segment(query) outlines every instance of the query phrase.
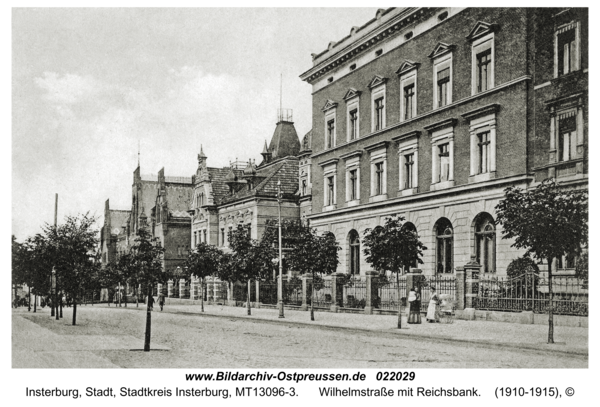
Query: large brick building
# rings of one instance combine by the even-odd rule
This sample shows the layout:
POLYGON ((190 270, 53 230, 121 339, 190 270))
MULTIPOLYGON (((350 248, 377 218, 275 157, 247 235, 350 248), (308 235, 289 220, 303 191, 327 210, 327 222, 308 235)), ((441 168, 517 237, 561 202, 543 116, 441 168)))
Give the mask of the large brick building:
MULTIPOLYGON (((428 249, 424 253, 424 274, 451 273, 475 256, 485 273, 504 274, 510 261, 522 254, 509 246, 513 242, 501 239, 494 209, 508 186, 531 188, 548 176, 575 188, 587 188, 587 11, 558 9, 392 8, 378 11, 374 19, 359 27, 353 27, 346 38, 329 43, 327 49, 313 56, 313 66, 300 76, 313 87, 313 127, 303 144, 300 160, 302 193, 301 210, 318 230, 333 232, 342 246, 339 271, 360 274, 369 269, 362 252, 361 237, 365 229, 382 224, 386 216, 397 214, 406 217, 408 227, 415 228, 428 249)), ((568 273, 573 266, 572 257, 557 260, 558 269, 568 273)))

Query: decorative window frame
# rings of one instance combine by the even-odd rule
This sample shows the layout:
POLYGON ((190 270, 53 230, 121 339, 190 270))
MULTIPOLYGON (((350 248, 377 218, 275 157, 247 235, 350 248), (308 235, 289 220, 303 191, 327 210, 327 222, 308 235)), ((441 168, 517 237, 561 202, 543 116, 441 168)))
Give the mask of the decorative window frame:
POLYGON ((347 137, 347 142, 360 138, 360 96, 361 92, 356 90, 357 89, 350 88, 344 97, 344 99, 346 102, 346 116, 347 118, 346 123, 347 129, 346 133, 347 137), (355 139, 351 138, 351 121, 350 112, 354 110, 358 111, 357 112, 356 135, 355 139))
POLYGON ((360 161, 362 154, 362 150, 358 150, 341 156, 341 159, 345 160, 345 181, 346 189, 345 198, 347 207, 355 206, 360 204, 360 161), (350 172, 356 169, 356 196, 351 200, 351 191, 350 172))
POLYGON ((417 100, 418 96, 417 79, 418 68, 421 64, 408 60, 406 60, 395 73, 399 76, 400 90, 399 89, 400 97, 400 122, 412 119, 417 116, 417 100), (414 95, 412 103, 412 117, 405 119, 406 108, 404 100, 404 88, 414 83, 414 95))
POLYGON ((389 143, 386 141, 382 141, 366 147, 365 149, 370 155, 370 191, 369 202, 377 202, 385 200, 388 198, 387 191, 387 148, 389 143), (383 176, 382 183, 382 190, 379 195, 375 195, 376 189, 376 164, 382 163, 383 176))
POLYGON ((452 103, 453 99, 452 97, 453 77, 453 52, 456 46, 439 42, 429 56, 432 61, 433 67, 433 109, 437 109, 440 108, 440 102, 438 99, 438 83, 437 76, 440 71, 449 67, 449 79, 447 93, 447 102, 445 106, 452 103))
POLYGON ((546 102, 548 108, 550 113, 550 135, 549 162, 548 175, 551 179, 557 177, 562 181, 583 178, 584 136, 584 120, 583 115, 584 99, 585 93, 582 92, 546 102), (558 161, 559 127, 560 118, 568 116, 576 116, 576 147, 575 158, 569 161, 558 161), (575 163, 575 173, 563 176, 557 171, 557 167, 568 165, 575 163))
POLYGON ((337 208, 337 164, 339 160, 336 158, 332 158, 334 159, 327 160, 319 164, 323 169, 323 211, 328 211, 333 210, 337 208), (329 205, 329 199, 328 178, 333 177, 333 196, 331 200, 333 204, 329 205))
POLYGON ((395 137, 391 140, 396 143, 398 149, 399 175, 398 196, 406 196, 418 193, 418 163, 419 165, 418 156, 420 131, 414 131, 395 137), (412 153, 414 157, 413 162, 413 171, 412 188, 405 188, 403 183, 405 167, 404 162, 404 157, 412 153))
POLYGON ((430 187, 430 191, 435 191, 453 187, 455 183, 454 178, 454 128, 458 120, 452 118, 423 127, 431 134, 432 160, 432 181, 430 187), (448 143, 449 161, 449 169, 448 180, 444 181, 438 181, 438 178, 440 162, 438 152, 439 145, 448 143))
POLYGON ((382 130, 386 128, 386 112, 387 108, 386 91, 386 86, 387 78, 376 75, 370 82, 368 86, 371 91, 371 133, 382 130), (383 97, 384 108, 383 109, 382 125, 381 129, 376 130, 376 120, 375 101, 383 97))
POLYGON ((495 38, 494 33, 498 27, 497 25, 478 21, 467 37, 467 39, 472 43, 471 54, 472 78, 472 96, 481 93, 477 91, 477 55, 490 48, 491 63, 490 61, 491 69, 490 68, 491 76, 490 85, 487 91, 495 87, 495 38))
POLYGON ((461 116, 470 122, 470 174, 468 179, 468 183, 475 183, 496 179, 497 142, 496 127, 496 116, 500 106, 497 104, 490 104, 466 113, 461 116), (477 169, 479 160, 478 135, 485 132, 489 132, 490 136, 490 151, 488 171, 484 173, 478 173, 477 169))
POLYGON ((324 150, 330 149, 336 147, 337 131, 337 121, 336 117, 337 107, 338 103, 328 100, 322 110, 324 113, 324 150), (333 134, 332 145, 328 145, 328 124, 332 119, 334 122, 334 130, 333 134))
MULTIPOLYGON (((575 72, 581 70, 581 26, 580 22, 576 20, 572 20, 564 24, 559 25, 555 30, 554 35, 554 78, 558 78, 559 68, 559 63, 562 63, 558 59, 559 52, 558 51, 558 36, 563 32, 565 32, 571 29, 575 29, 575 49, 576 55, 575 60, 576 66, 568 73, 575 72)), ((567 75, 564 74, 560 76, 567 75)))

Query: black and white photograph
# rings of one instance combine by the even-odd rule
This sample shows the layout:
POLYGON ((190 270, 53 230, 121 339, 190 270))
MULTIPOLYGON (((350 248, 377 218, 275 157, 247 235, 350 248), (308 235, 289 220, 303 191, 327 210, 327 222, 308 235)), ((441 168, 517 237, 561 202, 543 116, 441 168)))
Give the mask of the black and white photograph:
POLYGON ((587 405, 593 395, 590 347, 588 256, 592 254, 589 236, 589 55, 590 8, 555 4, 440 6, 371 7, 350 3, 345 7, 204 7, 200 4, 91 7, 14 6, 8 11, 10 68, 11 143, 6 146, 11 178, 11 272, 10 357, 4 373, 15 376, 14 397, 26 405, 83 399, 86 405, 146 403, 260 403, 264 405, 338 402, 365 403, 364 397, 389 405, 404 403, 548 403, 548 399, 587 405))

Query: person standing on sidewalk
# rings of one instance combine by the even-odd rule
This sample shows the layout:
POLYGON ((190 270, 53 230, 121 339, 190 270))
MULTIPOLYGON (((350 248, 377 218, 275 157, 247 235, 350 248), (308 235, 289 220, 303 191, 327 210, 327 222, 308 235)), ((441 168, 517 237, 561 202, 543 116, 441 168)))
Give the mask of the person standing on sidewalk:
POLYGON ((430 299, 427 312, 426 319, 429 323, 434 323, 439 321, 439 297, 436 291, 434 286, 430 286, 430 299))
POLYGON ((421 324, 420 307, 420 294, 417 288, 413 287, 410 291, 408 297, 409 307, 409 311, 408 324, 421 324))
POLYGON ((158 296, 158 303, 160 307, 160 310, 163 311, 163 308, 165 301, 163 293, 161 291, 158 296))
POLYGON ((151 312, 153 309, 154 301, 154 297, 151 295, 149 295, 148 298, 148 305, 151 312))

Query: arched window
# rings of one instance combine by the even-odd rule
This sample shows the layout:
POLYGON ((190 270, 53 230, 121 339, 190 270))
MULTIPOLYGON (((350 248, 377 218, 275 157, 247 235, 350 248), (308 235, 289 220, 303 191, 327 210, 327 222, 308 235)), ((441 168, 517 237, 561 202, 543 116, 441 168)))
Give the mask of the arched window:
POLYGON ((493 219, 488 213, 478 215, 476 223, 475 233, 476 253, 477 262, 481 265, 481 271, 485 273, 495 271, 495 225, 493 219))
POLYGON ((447 218, 442 218, 437 221, 435 230, 436 236, 436 273, 453 273, 453 226, 447 218))
MULTIPOLYGON (((416 234, 418 233, 414 224, 410 222, 405 222, 402 226, 402 230, 413 232, 416 234)), ((418 268, 418 263, 416 259, 415 259, 413 263, 410 265, 405 265, 404 268, 404 272, 408 273, 410 270, 410 268, 418 268)))
POLYGON ((360 238, 358 233, 356 230, 352 230, 349 234, 350 256, 350 274, 355 275, 360 274, 360 238))

